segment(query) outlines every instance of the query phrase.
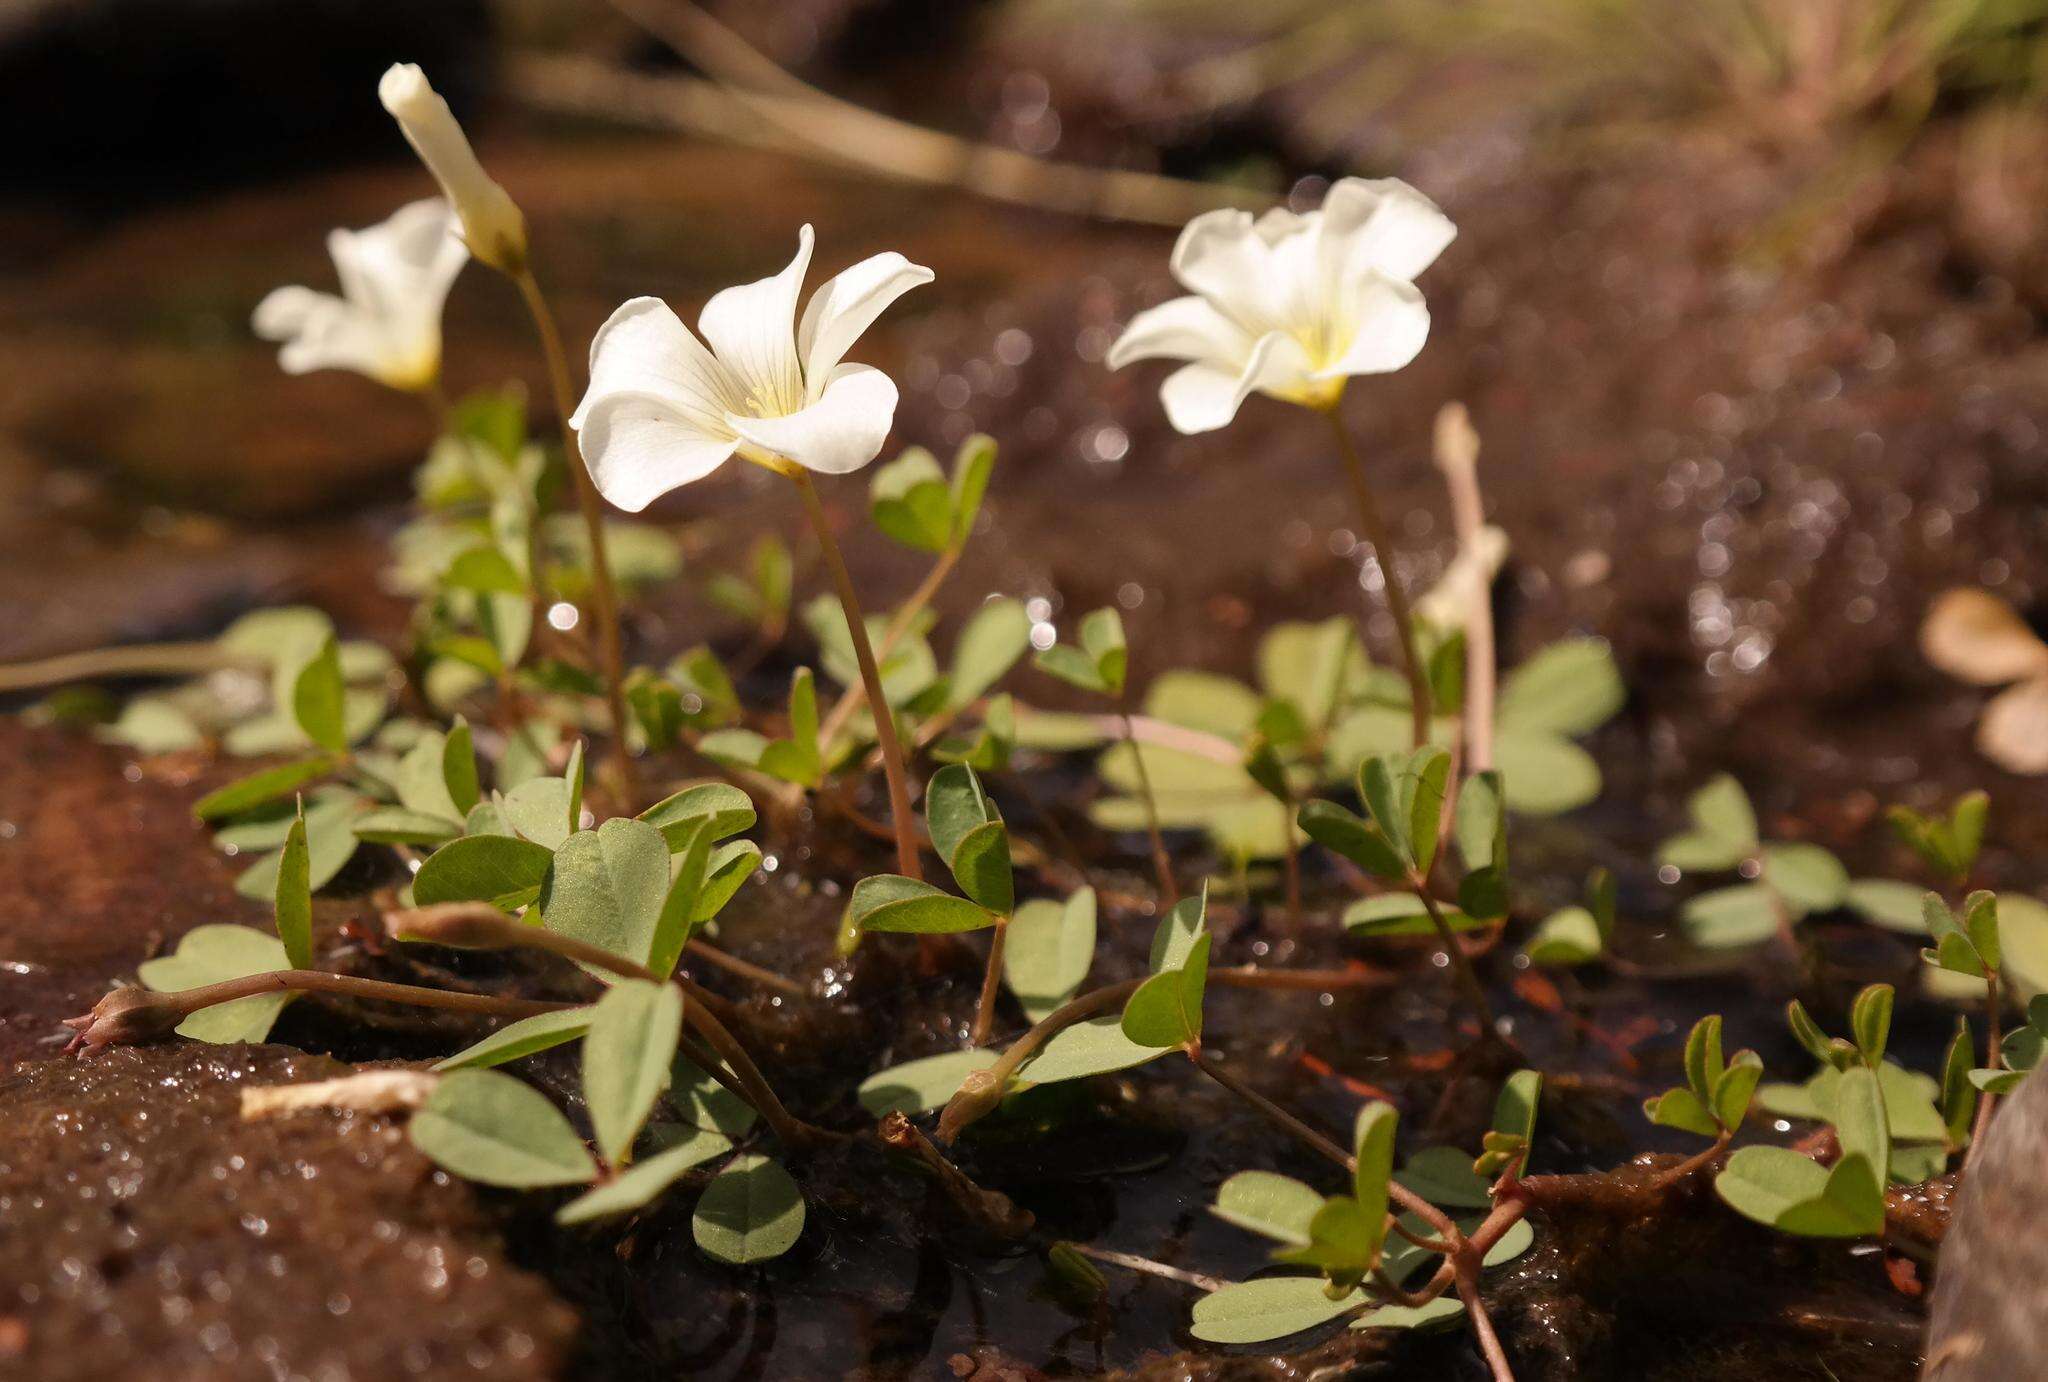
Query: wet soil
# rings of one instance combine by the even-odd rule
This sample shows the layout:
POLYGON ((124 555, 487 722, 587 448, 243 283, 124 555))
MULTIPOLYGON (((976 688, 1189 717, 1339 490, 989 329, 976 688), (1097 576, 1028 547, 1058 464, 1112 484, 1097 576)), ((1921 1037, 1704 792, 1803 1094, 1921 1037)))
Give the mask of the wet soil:
MULTIPOLYGON (((1911 975, 1911 946, 1823 919, 1819 993, 1784 956, 1714 971, 1670 936, 1677 900, 1642 864, 1698 781, 1722 766, 1744 777, 1776 838, 1815 838, 1863 872, 1912 877, 1874 820, 1880 805, 1990 783, 1997 801, 1986 881, 2025 887, 2047 797, 1986 767, 1967 747, 1978 695, 1941 682, 1912 652, 1911 632, 1932 590, 1972 580, 2030 607, 2048 586, 2039 516, 2048 358, 2028 308, 1960 263, 1908 164, 1878 194, 1829 212, 1800 259, 1758 261, 1757 230, 1798 207, 1799 172, 1702 140, 1619 165, 1525 175, 1448 165, 1413 172, 1464 228, 1426 284, 1437 332, 1414 369, 1356 387, 1349 408, 1408 546, 1401 571, 1426 581, 1446 556, 1446 513, 1426 457, 1429 418, 1442 398, 1466 398, 1484 435, 1489 505, 1517 544, 1498 605, 1510 659, 1567 630, 1607 636, 1632 688, 1629 709, 1591 743, 1608 781, 1600 804, 1517 838, 1528 913, 1565 898, 1592 861, 1623 873, 1625 954, 1648 968, 1560 985, 1492 963, 1519 1044, 1552 1075, 1537 1166, 1590 1172, 1677 1145, 1646 1129, 1635 1104, 1672 1078, 1684 1029, 1710 1010, 1782 1072, 1803 1069, 1778 1014, 1795 991, 1834 1012, 1857 982, 1911 975)), ((891 246, 939 270, 867 352, 903 381, 899 436, 941 447, 979 427, 1004 444, 988 527, 940 604, 955 616, 990 591, 1047 598, 1056 614, 1121 603, 1140 680, 1174 665, 1246 674, 1257 629, 1272 619, 1357 608, 1361 557, 1314 420, 1256 399, 1229 432, 1187 440, 1165 430, 1151 370, 1108 376, 1098 361, 1123 318, 1165 295, 1164 240, 843 181, 775 160, 639 144, 554 142, 490 150, 532 219, 573 340, 625 295, 654 290, 682 302, 784 262, 801 218, 821 225, 830 266, 891 246)), ((357 632, 392 633, 403 611, 371 579, 426 423, 347 377, 280 378, 241 334, 242 313, 274 281, 325 278, 316 247, 328 223, 366 223, 418 188, 411 172, 369 170, 155 215, 75 241, 45 220, 32 275, 7 281, 0 361, 21 384, 0 402, 0 536, 23 560, 0 595, 0 657, 209 630, 254 602, 310 597, 357 632)), ((1036 1258, 953 1226, 906 1170, 855 1157, 807 1170, 812 1226, 793 1255, 755 1273, 718 1269, 695 1252, 678 1205, 601 1235, 561 1235, 539 1207, 436 1185, 433 1204, 492 1226, 583 1320, 568 1376, 1081 1375, 1122 1368, 1150 1376, 1477 1375, 1461 1335, 1402 1344, 1342 1332, 1270 1351, 1185 1353, 1186 1289, 1117 1272, 1100 1312, 1074 1312, 1039 1293, 1036 1258)), ((1525 1377, 1912 1376, 1920 1309, 1872 1261, 1792 1250, 1699 1199, 1665 1210, 1669 1226, 1573 1220, 1499 1281, 1506 1333, 1525 1377)), ((0 937, 9 1059, 38 1053, 57 1019, 191 924, 260 919, 184 811, 223 764, 149 762, 54 731, 0 730, 0 937)), ((1256 1247, 1203 1212, 1216 1181, 1246 1166, 1321 1174, 1188 1070, 1164 1067, 1041 1098, 970 1144, 968 1169, 1038 1214, 1043 1230, 1230 1278, 1259 1266, 1256 1247)), ((801 1111, 847 1125, 862 1074, 961 1043, 976 976, 922 970, 906 946, 830 949, 843 889, 880 857, 841 825, 798 820, 763 841, 775 866, 740 894, 724 940, 813 986, 807 1003, 727 991, 801 1111)), ((1219 962, 1386 965, 1397 981, 1366 994, 1220 995, 1210 1019, 1216 1051, 1278 1099, 1333 1128, 1375 1090, 1394 1095, 1414 1135, 1470 1140, 1491 1086, 1448 1079, 1443 988, 1409 951, 1360 948, 1332 934, 1339 883, 1311 868, 1311 926, 1297 936, 1268 896, 1218 906, 1219 962)), ((659 512, 688 524, 702 571, 795 514, 767 477, 734 468, 659 512)), ((536 374, 512 300, 479 274, 459 286, 449 328, 456 385, 536 374)), ((352 1061, 449 1049, 459 1036, 387 1024, 368 1034, 308 1001, 288 1012, 277 1039, 352 1061)), ((71 1064, 26 1062, 0 1099, 9 1114, 61 1090, 96 1118, 164 1117, 165 1095, 93 1093, 71 1064)), ((741 636, 685 584, 634 616, 644 655, 741 636)), ((1106 891, 1145 888, 1133 844, 1085 834, 1078 777, 1053 772, 1044 791, 1106 891)), ((350 878, 327 913, 325 963, 389 973, 346 928, 380 878, 350 878)), ((1152 918, 1109 908, 1098 980, 1138 972, 1152 918)), ((861 540, 849 555, 878 602, 916 580, 916 562, 861 540)), ((1944 1038, 1950 1015, 1923 1003, 1902 1007, 1899 1042, 1919 1054, 1944 1038)), ((484 1319, 533 1309, 524 1279, 492 1269, 484 1319)), ((568 975, 470 971, 468 982, 573 984, 568 975)), ((275 1323, 252 1311, 225 1324, 242 1351, 275 1323)), ((1038 830, 1030 803, 1003 801, 1022 834, 1038 830)), ((102 1376, 145 1356, 104 1345, 102 1376)), ((568 1070, 539 1060, 534 1076, 566 1090, 568 1070)), ((852 484, 829 496, 850 520, 861 506, 852 484)), ((1215 862, 1183 842, 1186 877, 1215 862)))

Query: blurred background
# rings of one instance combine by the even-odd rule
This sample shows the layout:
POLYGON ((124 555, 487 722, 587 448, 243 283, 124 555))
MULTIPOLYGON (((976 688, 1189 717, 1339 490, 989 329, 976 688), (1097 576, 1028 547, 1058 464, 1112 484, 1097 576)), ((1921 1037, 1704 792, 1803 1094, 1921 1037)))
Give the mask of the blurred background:
MULTIPOLYGON (((1401 175, 1448 208, 1462 236, 1423 282, 1437 326, 1416 366, 1354 387, 1347 400, 1426 581, 1448 552, 1448 522, 1427 453, 1429 419, 1447 398, 1468 401, 1484 438, 1489 505, 1516 542, 1500 601, 1511 654, 1574 628, 1610 637, 1636 694, 1626 759, 1654 777, 1702 755, 1779 781, 1862 790, 1961 758, 1978 701, 1920 664, 1911 635, 1933 590, 1981 583, 2030 611, 2047 585, 2042 424, 2047 421, 2048 0, 788 0, 5 0, 0 6, 0 361, 0 660, 139 639, 203 635, 257 602, 309 598, 372 635, 403 614, 375 577, 430 427, 425 412, 351 374, 285 377, 246 326, 252 305, 280 282, 332 287, 325 230, 373 223, 431 186, 374 99, 375 78, 391 60, 419 61, 474 129, 485 161, 524 207, 574 350, 624 297, 660 293, 689 318, 714 288, 779 269, 803 220, 818 225, 820 273, 892 247, 937 270, 862 346, 903 383, 897 442, 945 448, 976 428, 1003 444, 992 531, 955 600, 1001 589, 1081 610, 1116 597, 1139 609, 1141 663, 1241 662, 1251 623, 1343 607, 1362 561, 1315 420, 1256 400, 1227 433, 1186 440, 1165 427, 1152 366, 1110 375, 1099 361, 1124 319, 1163 296, 1173 230, 1210 205, 1316 204, 1331 177, 1401 175)), ((449 307, 447 369, 454 390, 542 377, 516 300, 501 281, 466 273, 449 307)), ((754 529, 714 520, 782 499, 739 467, 656 511, 692 529, 704 565, 754 529)), ((661 649, 702 638, 700 605, 647 610, 637 636, 661 649)), ((864 554, 872 579, 893 580, 886 553, 864 554)))

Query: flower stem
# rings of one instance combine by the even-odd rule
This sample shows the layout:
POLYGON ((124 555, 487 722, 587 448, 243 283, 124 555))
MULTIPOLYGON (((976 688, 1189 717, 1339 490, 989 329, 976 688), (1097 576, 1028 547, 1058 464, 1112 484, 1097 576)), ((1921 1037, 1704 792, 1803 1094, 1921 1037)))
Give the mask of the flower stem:
POLYGON ((900 874, 915 879, 922 877, 905 765, 893 718, 882 690, 879 670, 853 583, 809 473, 794 465, 787 471, 799 494, 819 542, 838 593, 876 727, 888 786, 900 874))
MULTIPOLYGON (((950 547, 941 553, 919 585, 891 618, 875 651, 878 659, 888 658, 912 626, 918 616, 929 604, 958 561, 962 548, 950 547)), ((820 743, 829 745, 843 728, 850 717, 867 699, 867 685, 863 682, 846 688, 829 711, 820 729, 820 743)))
MULTIPOLYGON (((2000 1064, 2001 1046, 2001 987, 1999 970, 1989 969, 1987 973, 1987 1066, 1996 1070, 2000 1064)), ((1971 1142, 1964 1155, 1963 1167, 1966 1171, 1986 1135, 1997 1095, 1985 1090, 1980 1095, 1971 1130, 1971 1142)))
POLYGON ((1430 890, 1428 880, 1411 870, 1408 883, 1420 899, 1456 974, 1467 1003, 1471 1006, 1483 1032, 1490 1033, 1495 1030, 1495 1016, 1474 968, 1430 890))
POLYGON ((1431 699, 1421 662, 1408 598, 1395 566, 1393 540, 1372 492, 1365 465, 1335 404, 1325 410, 1356 503, 1361 528, 1381 569, 1387 606, 1396 626, 1403 671, 1409 686, 1413 745, 1418 748, 1430 739, 1431 699))
POLYGON ((1497 673, 1496 643, 1490 591, 1484 558, 1484 509, 1476 472, 1479 442, 1463 404, 1452 402, 1440 410, 1436 426, 1436 461, 1447 482, 1460 555, 1473 564, 1479 585, 1464 625, 1465 643, 1464 734, 1467 772, 1476 773, 1492 769, 1497 673))
POLYGON ((792 997, 802 997, 805 993, 803 986, 785 976, 744 960, 706 942, 693 937, 686 942, 685 953, 690 957, 725 970, 737 977, 792 997))
POLYGON ((1187 1285, 1208 1293, 1222 1289, 1227 1283, 1217 1278, 1177 1268, 1141 1256, 1097 1248, 1081 1242, 1067 1240, 1067 1246, 1083 1256, 1107 1264, 1187 1285))
MULTIPOLYGON (((618 600, 612 577, 603 525, 602 499, 582 458, 577 436, 568 423, 576 405, 567 359, 555 319, 531 270, 523 265, 513 277, 538 332, 561 429, 565 456, 584 522, 591 563, 592 592, 606 696, 613 733, 613 763, 630 812, 640 804, 637 773, 628 741, 628 721, 623 691, 624 663, 618 600)), ((536 568, 530 575, 537 586, 542 573, 536 568)))
POLYGON ((262 664, 233 655, 211 640, 120 645, 65 654, 28 662, 0 664, 0 693, 106 678, 137 678, 205 674, 231 667, 257 668, 262 664))
POLYGON ((986 970, 971 1034, 972 1044, 978 1047, 986 1044, 990 1037, 1000 990, 1006 935, 1009 918, 1005 916, 995 920, 986 970))
POLYGON ((1144 758, 1139 749, 1131 716, 1120 710, 1119 714, 1124 739, 1130 750, 1144 811, 1153 864, 1159 883, 1163 905, 1170 909, 1180 900, 1159 822, 1155 796, 1144 758))

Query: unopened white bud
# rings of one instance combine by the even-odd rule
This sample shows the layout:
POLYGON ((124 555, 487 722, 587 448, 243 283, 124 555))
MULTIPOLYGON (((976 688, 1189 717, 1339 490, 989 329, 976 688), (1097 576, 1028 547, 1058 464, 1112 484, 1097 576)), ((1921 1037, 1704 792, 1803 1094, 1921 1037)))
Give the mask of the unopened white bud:
POLYGON ((416 64, 394 64, 379 81, 379 99, 443 189, 458 216, 472 255, 504 273, 517 274, 524 270, 527 246, 524 216, 505 190, 484 171, 458 121, 416 64))

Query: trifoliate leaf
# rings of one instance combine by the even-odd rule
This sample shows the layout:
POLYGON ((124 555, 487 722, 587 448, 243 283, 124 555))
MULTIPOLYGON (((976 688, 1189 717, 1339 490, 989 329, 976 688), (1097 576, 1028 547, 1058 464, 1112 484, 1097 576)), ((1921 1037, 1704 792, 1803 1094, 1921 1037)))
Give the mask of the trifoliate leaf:
POLYGON ((511 1188, 528 1189, 583 1183, 595 1178, 599 1170, 566 1118, 542 1094, 520 1081, 490 1069, 463 1069, 447 1074, 411 1121, 408 1134, 415 1147, 444 1168, 472 1181, 511 1188))

